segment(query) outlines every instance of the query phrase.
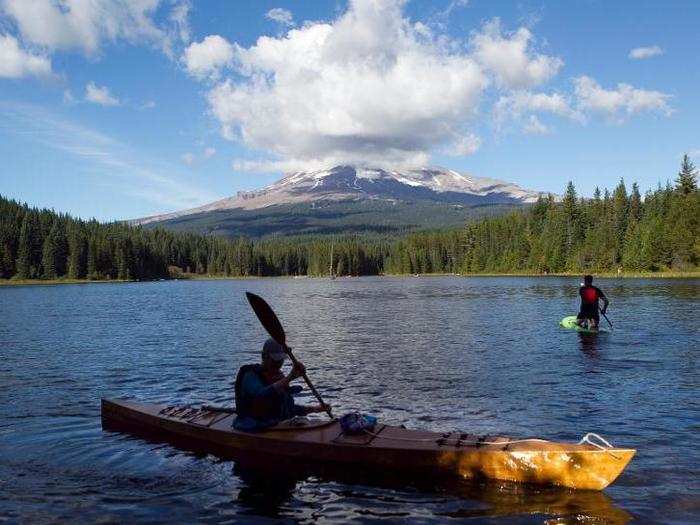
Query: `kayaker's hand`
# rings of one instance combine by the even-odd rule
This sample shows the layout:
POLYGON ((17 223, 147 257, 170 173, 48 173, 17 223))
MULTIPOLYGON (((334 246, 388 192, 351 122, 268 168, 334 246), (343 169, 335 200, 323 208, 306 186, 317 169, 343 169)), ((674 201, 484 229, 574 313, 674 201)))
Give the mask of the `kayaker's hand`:
POLYGON ((288 378, 289 376, 290 381, 303 376, 305 373, 305 369, 304 365, 300 362, 297 361, 290 372, 288 378))
POLYGON ((331 409, 330 405, 329 405, 325 403, 317 405, 311 406, 307 409, 308 413, 317 413, 329 411, 331 409))

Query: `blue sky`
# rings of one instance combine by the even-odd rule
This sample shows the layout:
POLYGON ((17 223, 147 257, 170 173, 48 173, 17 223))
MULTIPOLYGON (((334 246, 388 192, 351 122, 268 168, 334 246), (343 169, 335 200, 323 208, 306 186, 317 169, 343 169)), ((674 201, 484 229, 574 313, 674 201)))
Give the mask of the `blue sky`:
POLYGON ((285 1, 79 0, 0 0, 0 193, 36 205, 103 220, 130 218, 187 208, 269 184, 284 172, 350 162, 387 166, 439 165, 481 176, 504 179, 532 189, 559 192, 570 179, 585 196, 597 185, 613 187, 621 176, 645 190, 674 177, 682 154, 687 152, 700 162, 700 111, 697 87, 700 83, 700 3, 691 1, 660 2, 443 0, 285 1))

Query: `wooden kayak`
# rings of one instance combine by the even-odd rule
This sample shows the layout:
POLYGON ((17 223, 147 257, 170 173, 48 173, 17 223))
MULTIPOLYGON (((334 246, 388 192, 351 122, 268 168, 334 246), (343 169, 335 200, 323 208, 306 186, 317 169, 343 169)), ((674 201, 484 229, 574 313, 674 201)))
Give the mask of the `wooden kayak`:
POLYGON ((337 419, 306 426, 282 426, 255 433, 237 431, 231 427, 235 414, 215 408, 194 408, 142 403, 129 400, 103 400, 101 409, 103 425, 176 441, 188 447, 235 459, 242 455, 275 456, 324 463, 342 464, 394 473, 406 472, 453 476, 561 486, 576 489, 602 490, 617 478, 635 454, 635 449, 609 448, 587 443, 578 444, 553 442, 537 439, 516 440, 498 436, 477 436, 458 432, 444 433, 416 430, 380 424, 370 433, 349 436, 343 432, 337 419))

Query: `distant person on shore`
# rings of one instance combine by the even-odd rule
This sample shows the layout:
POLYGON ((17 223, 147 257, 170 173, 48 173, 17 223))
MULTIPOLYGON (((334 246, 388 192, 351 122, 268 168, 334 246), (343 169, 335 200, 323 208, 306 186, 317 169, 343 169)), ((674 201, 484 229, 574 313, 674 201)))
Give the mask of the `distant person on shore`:
POLYGON ((236 417, 233 423, 235 429, 247 431, 256 431, 265 429, 296 416, 304 416, 310 413, 323 412, 328 408, 324 405, 302 406, 294 404, 293 395, 301 391, 301 386, 290 386, 290 382, 304 375, 305 369, 303 363, 297 362, 286 376, 282 373, 281 368, 287 356, 282 346, 270 338, 263 344, 261 364, 251 364, 242 366, 237 375, 235 383, 235 391, 236 417))
POLYGON ((584 275, 584 282, 580 288, 579 293, 581 300, 580 310, 577 316, 577 322, 579 326, 587 326, 588 329, 597 330, 599 323, 599 311, 605 316, 609 302, 604 293, 597 287, 593 285, 593 277, 590 275, 584 275), (599 300, 603 300, 603 308, 599 310, 599 300))

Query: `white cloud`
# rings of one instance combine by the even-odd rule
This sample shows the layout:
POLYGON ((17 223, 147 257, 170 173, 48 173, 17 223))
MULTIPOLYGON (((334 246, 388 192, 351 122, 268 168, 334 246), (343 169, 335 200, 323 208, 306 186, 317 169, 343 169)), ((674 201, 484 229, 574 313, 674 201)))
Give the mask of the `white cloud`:
POLYGON ((17 103, 4 103, 0 101, 0 119, 11 124, 7 129, 28 140, 68 154, 77 159, 76 168, 98 176, 94 183, 112 187, 118 192, 143 199, 161 206, 176 210, 201 205, 216 199, 216 195, 184 182, 177 176, 178 166, 143 157, 132 147, 102 133, 66 120, 37 106, 17 103))
MULTIPOLYGON (((441 39, 428 39, 402 17, 400 0, 353 0, 345 13, 332 23, 310 23, 279 38, 262 37, 250 48, 236 47, 234 65, 239 76, 221 82, 211 89, 208 98, 212 113, 220 121, 225 137, 242 140, 248 146, 279 157, 286 166, 306 167, 341 162, 361 162, 391 164, 425 163, 432 148, 452 142, 474 115, 488 80, 479 65, 465 52, 452 51, 441 39)), ((271 167, 277 160, 258 162, 271 167)))
POLYGON ((689 157, 696 158, 700 158, 700 148, 689 151, 688 153, 687 153, 689 157))
POLYGON ((72 104, 76 103, 75 97, 73 95, 70 89, 65 89, 63 92, 63 102, 66 104, 72 104))
POLYGON ((21 48, 17 39, 10 35, 0 34, 0 78, 20 78, 28 76, 50 76, 52 70, 51 61, 48 57, 38 54, 34 54, 21 48))
POLYGON ((115 106, 120 105, 120 101, 110 93, 109 89, 106 86, 100 87, 91 81, 86 85, 85 92, 85 100, 89 102, 104 106, 115 106))
POLYGON ((184 1, 175 5, 172 10, 169 17, 174 26, 174 30, 178 36, 181 42, 186 44, 189 43, 191 36, 191 30, 189 26, 189 14, 191 7, 189 1, 184 1))
POLYGON ((194 155, 189 152, 182 155, 181 158, 184 163, 188 165, 192 165, 195 159, 194 155))
POLYGON ((209 35, 201 42, 192 44, 184 51, 183 60, 188 72, 192 75, 200 79, 208 77, 217 78, 222 68, 231 64, 234 57, 234 47, 224 38, 218 35, 209 35))
POLYGON ((663 54, 663 50, 659 46, 655 45, 654 46, 644 47, 640 47, 632 49, 629 53, 628 57, 632 59, 645 59, 661 55, 663 54))
POLYGON ((535 93, 528 91, 517 91, 507 95, 501 96, 494 106, 494 114, 497 122, 502 122, 509 119, 518 119, 525 113, 535 112, 544 113, 549 113, 574 120, 581 121, 585 118, 582 113, 572 108, 569 100, 567 96, 560 93, 554 93, 550 94, 542 93, 535 93))
POLYGON ((512 33, 503 33, 499 19, 495 18, 484 25, 483 30, 472 35, 471 44, 474 50, 474 56, 484 67, 494 75, 498 84, 503 87, 510 88, 525 88, 541 84, 547 81, 555 75, 563 65, 563 61, 559 58, 533 52, 530 48, 533 40, 533 34, 526 28, 522 27, 512 33))
POLYGON ((171 34, 174 30, 181 37, 187 34, 187 9, 182 5, 190 5, 185 2, 176 2, 168 20, 172 26, 158 26, 153 18, 160 5, 165 4, 163 0, 0 0, 0 7, 16 24, 24 40, 51 50, 78 49, 89 55, 97 55, 103 42, 123 40, 133 44, 145 42, 159 47, 169 54, 173 44, 171 34))
POLYGON ((455 140, 445 151, 445 153, 451 156, 468 156, 473 154, 480 148, 482 141, 477 135, 470 133, 455 140))
POLYGON ((156 107, 156 102, 151 100, 143 103, 140 107, 140 109, 151 109, 156 107))
MULTIPOLYGON (((549 114, 583 124, 594 112, 610 117, 628 116, 645 111, 670 112, 665 94, 620 84, 615 90, 605 90, 589 77, 576 78, 573 90, 547 93, 534 88, 551 80, 563 66, 563 60, 538 48, 534 34, 524 26, 509 32, 495 18, 464 38, 451 37, 439 23, 412 22, 403 15, 404 0, 350 0, 347 9, 330 22, 307 22, 276 37, 263 36, 247 48, 214 35, 190 46, 182 59, 192 76, 214 82, 207 94, 210 113, 218 120, 223 136, 260 153, 258 159, 237 160, 233 164, 236 170, 258 171, 312 169, 340 163, 371 164, 394 167, 428 164, 432 151, 458 155, 472 154, 480 145, 482 140, 473 133, 491 116, 498 127, 512 121, 524 133, 550 133, 540 116, 549 114), (488 111, 482 111, 481 104, 495 101, 488 111), (602 100, 613 94, 613 102, 602 100)), ((465 3, 456 0, 447 7, 452 10, 465 3)))
POLYGON ((206 147, 203 153, 203 158, 208 159, 212 157, 216 154, 216 149, 212 147, 206 147))
POLYGON ((551 132, 550 128, 540 121, 538 117, 531 114, 529 118, 523 127, 523 132, 526 134, 530 134, 543 135, 548 134, 551 132))
POLYGON ((294 24, 292 13, 288 10, 281 8, 273 8, 267 12, 265 16, 269 19, 277 22, 283 25, 288 26, 293 26, 294 24))
POLYGON ((643 112, 655 112, 668 116, 673 112, 667 103, 671 96, 661 92, 635 88, 629 84, 621 83, 614 89, 604 89, 593 79, 587 76, 581 76, 574 79, 577 104, 580 109, 603 114, 616 121, 622 121, 626 117, 643 112))

